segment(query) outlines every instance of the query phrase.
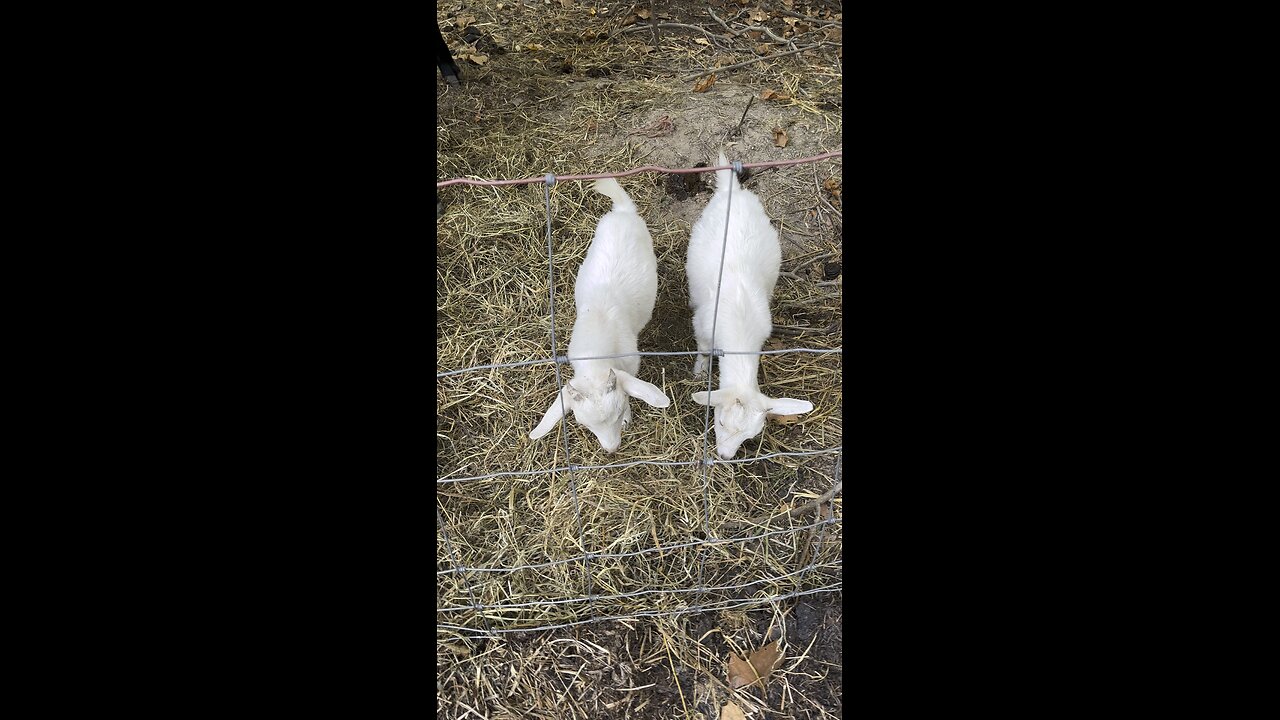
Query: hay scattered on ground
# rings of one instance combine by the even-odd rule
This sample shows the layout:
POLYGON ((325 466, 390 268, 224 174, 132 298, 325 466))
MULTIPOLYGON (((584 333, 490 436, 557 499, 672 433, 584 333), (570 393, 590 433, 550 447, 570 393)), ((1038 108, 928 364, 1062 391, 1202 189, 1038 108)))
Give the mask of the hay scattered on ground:
MULTIPOLYGON (((732 538, 810 525, 841 514, 841 498, 769 528, 726 529, 732 524, 804 505, 833 485, 835 454, 711 466, 705 486, 701 466, 643 466, 493 478, 438 485, 437 571, 553 563, 584 553, 632 556, 592 558, 589 575, 578 561, 514 571, 438 574, 437 608, 466 608, 439 613, 438 692, 443 717, 716 717, 726 697, 746 708, 783 706, 796 717, 832 717, 839 705, 839 613, 828 593, 768 605, 761 598, 839 585, 840 522, 744 542, 652 552, 653 548, 698 540, 706 523, 715 537, 732 538), (749 650, 781 635, 788 645, 784 670, 765 693, 724 686, 725 647, 749 650), (480 643, 466 629, 529 627, 674 610, 694 606, 729 607, 722 611, 586 625, 480 643), (505 610, 473 611, 475 602, 486 606, 553 602, 505 610), (699 575, 703 585, 741 588, 696 594, 699 575)), ((459 91, 438 80, 437 177, 515 178, 622 170, 644 164, 687 167, 711 161, 722 142, 744 161, 796 158, 840 149, 841 80, 833 49, 781 58, 723 74, 706 94, 678 78, 699 68, 742 62, 755 53, 742 41, 717 38, 730 52, 695 42, 705 34, 681 29, 619 33, 617 16, 589 15, 592 3, 529 4, 517 12, 490 3, 439 7, 440 25, 453 44, 465 37, 459 16, 483 34, 471 47, 505 47, 480 66, 460 58, 466 85, 459 91), (755 101, 736 135, 747 101, 767 88, 788 94, 790 101, 755 101), (665 117, 675 126, 668 136, 635 134, 665 117), (788 147, 773 146, 774 127, 787 128, 788 147)), ((619 453, 607 457, 591 434, 568 417, 569 458, 559 429, 535 442, 527 438, 556 392, 551 364, 476 371, 437 379, 437 475, 443 478, 631 461, 684 462, 703 458, 704 409, 689 396, 706 385, 691 378, 692 356, 643 358, 639 376, 661 387, 673 404, 660 411, 637 401, 619 453)), ((437 371, 551 357, 544 185, 508 187, 452 187, 440 192, 446 211, 437 224, 437 371)), ((773 303, 776 332, 765 349, 842 347, 841 246, 840 162, 757 171, 747 181, 780 227, 785 262, 773 303)), ((659 265, 658 305, 640 340, 640 350, 692 351, 694 343, 684 270, 689 231, 710 196, 698 179, 653 173, 621 179, 651 230, 659 265)), ((816 408, 793 426, 769 424, 762 437, 746 443, 737 457, 818 450, 842 445, 842 355, 789 354, 761 357, 760 385, 767 394, 811 400, 816 408)), ((557 352, 566 352, 573 322, 573 278, 609 200, 576 181, 551 188, 557 352)), ((699 9, 656 5, 652 9, 676 22, 723 30, 699 9)), ((734 27, 737 10, 716 12, 734 27)))

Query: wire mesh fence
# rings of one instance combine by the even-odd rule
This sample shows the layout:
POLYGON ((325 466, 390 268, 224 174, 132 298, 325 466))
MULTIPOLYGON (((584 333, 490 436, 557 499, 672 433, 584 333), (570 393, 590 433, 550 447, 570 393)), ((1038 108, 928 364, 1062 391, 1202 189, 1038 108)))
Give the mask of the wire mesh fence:
MULTIPOLYGON (((721 525, 741 527, 720 537, 712 530, 710 486, 714 470, 780 459, 836 456, 828 478, 837 493, 841 483, 842 444, 798 451, 769 452, 725 460, 712 454, 710 439, 712 412, 710 404, 703 406, 699 452, 685 461, 629 460, 599 464, 572 464, 567 412, 560 424, 560 447, 567 461, 544 468, 498 471, 471 475, 437 474, 437 529, 440 541, 437 577, 437 629, 468 635, 490 635, 548 630, 596 622, 747 609, 794 598, 841 591, 839 535, 842 519, 818 502, 811 523, 788 514, 721 525), (453 488, 471 488, 472 498, 489 481, 517 482, 524 491, 536 477, 551 475, 549 494, 559 503, 567 496, 574 552, 547 561, 467 566, 441 507, 441 495, 453 488), (687 523, 687 541, 663 543, 654 530, 651 545, 621 552, 591 551, 579 490, 585 478, 595 473, 642 467, 669 469, 695 467, 702 502, 698 516, 687 523), (768 572, 751 572, 742 567, 745 558, 769 557, 768 572), (538 588, 582 588, 568 597, 546 597, 554 592, 538 588), (784 519, 787 527, 769 529, 784 519)), ((565 382, 560 366, 573 361, 630 357, 698 356, 698 351, 650 351, 586 357, 560 355, 561 339, 557 322, 551 188, 558 182, 627 176, 642 172, 696 173, 805 164, 843 156, 839 151, 793 160, 675 169, 649 166, 616 173, 502 180, 456 179, 437 183, 437 188, 460 184, 487 186, 544 183, 550 356, 535 359, 486 363, 436 372, 437 381, 482 372, 551 364, 562 413, 565 382)), ((843 348, 792 347, 757 351, 724 351, 715 342, 734 183, 728 183, 728 195, 705 389, 712 392, 715 362, 726 355, 762 356, 800 354, 842 356, 843 348)), ((516 485, 505 486, 514 499, 516 485)))

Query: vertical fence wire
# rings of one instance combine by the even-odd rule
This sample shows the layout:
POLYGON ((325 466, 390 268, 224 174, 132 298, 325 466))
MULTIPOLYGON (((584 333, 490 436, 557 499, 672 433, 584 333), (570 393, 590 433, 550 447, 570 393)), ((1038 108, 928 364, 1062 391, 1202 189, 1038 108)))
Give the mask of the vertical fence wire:
MULTIPOLYGON (((709 436, 713 389, 713 373, 716 355, 715 334, 717 325, 725 256, 726 256, 733 187, 737 184, 737 176, 735 170, 730 170, 727 186, 725 230, 722 241, 722 252, 720 257, 715 300, 713 307, 713 319, 709 343, 707 363, 707 402, 704 407, 703 470, 702 474, 703 488, 704 527, 703 532, 704 542, 710 540, 709 519, 709 473, 712 462, 709 450, 709 436)), ((699 559, 698 584, 702 588, 706 555, 706 544, 700 548, 699 559)), ((719 173, 717 173, 717 192, 718 186, 719 173)))
POLYGON ((480 619, 487 633, 493 636, 493 632, 483 611, 484 607, 478 601, 469 582, 466 577, 465 568, 459 558, 458 554, 449 537, 447 526, 437 504, 437 524, 441 531, 448 552, 459 577, 459 583, 463 585, 472 603, 473 608, 480 619))
POLYGON ((590 600, 592 614, 596 612, 591 563, 591 554, 586 545, 574 470, 569 456, 568 419, 564 396, 565 390, 560 371, 560 358, 557 347, 555 332, 556 323, 554 281, 554 265, 552 243, 552 221, 550 197, 550 189, 555 180, 553 175, 547 174, 544 189, 546 214, 547 246, 549 269, 548 281, 549 287, 552 357, 557 360, 554 364, 557 387, 557 396, 561 405, 561 419, 559 423, 561 427, 565 454, 565 463, 568 469, 569 484, 576 518, 580 551, 583 553, 583 569, 585 577, 586 594, 590 600))

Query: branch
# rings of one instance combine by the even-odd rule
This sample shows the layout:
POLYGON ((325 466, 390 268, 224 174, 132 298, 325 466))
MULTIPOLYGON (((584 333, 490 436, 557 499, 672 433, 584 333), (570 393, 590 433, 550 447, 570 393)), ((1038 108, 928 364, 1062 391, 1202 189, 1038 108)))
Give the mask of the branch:
POLYGON ((681 81, 688 81, 703 77, 713 72, 718 73, 725 71, 742 67, 762 61, 786 56, 826 46, 833 45, 830 43, 820 42, 813 45, 803 47, 787 52, 767 55, 759 57, 743 62, 716 68, 712 68, 681 78, 681 81))
POLYGON ((735 37, 737 37, 744 31, 736 31, 729 27, 714 11, 715 10, 709 8, 708 11, 713 18, 735 37))
POLYGON ((749 26, 741 30, 734 30, 727 25, 723 20, 716 15, 712 9, 708 8, 710 15, 735 37, 739 37, 743 33, 750 31, 760 31, 770 36, 776 43, 785 44, 794 49, 794 41, 779 37, 771 32, 767 27, 759 26, 749 26))
POLYGON ((719 37, 703 28, 696 26, 678 23, 662 23, 653 25, 642 25, 638 24, 618 31, 607 39, 612 40, 619 35, 629 32, 639 31, 656 28, 681 28, 695 30, 703 33, 708 36, 717 48, 726 50, 729 49, 716 42, 719 37))
POLYGON ((778 10, 777 12, 781 14, 809 21, 820 26, 833 26, 842 27, 842 22, 826 20, 819 18, 815 18, 784 10, 778 10))

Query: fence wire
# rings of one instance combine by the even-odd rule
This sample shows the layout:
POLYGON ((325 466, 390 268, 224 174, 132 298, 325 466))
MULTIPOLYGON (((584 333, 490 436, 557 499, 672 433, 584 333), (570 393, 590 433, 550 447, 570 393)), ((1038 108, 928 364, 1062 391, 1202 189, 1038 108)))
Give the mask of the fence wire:
MULTIPOLYGON (((792 353, 842 354, 842 348, 793 348, 765 351, 725 351, 714 346, 733 192, 737 177, 744 168, 783 167, 842 157, 842 150, 808 158, 710 167, 675 169, 649 166, 616 173, 503 180, 456 179, 437 183, 437 188, 458 184, 490 186, 544 183, 552 357, 514 362, 484 364, 437 373, 436 379, 478 371, 521 367, 552 363, 562 412, 560 426, 566 461, 570 458, 567 409, 564 404, 564 383, 559 366, 579 360, 619 358, 637 356, 706 356, 707 392, 713 392, 714 360, 725 355, 768 355, 792 353), (709 348, 692 351, 653 351, 573 358, 559 355, 557 348, 551 203, 550 188, 559 180, 587 180, 623 177, 643 172, 688 173, 714 172, 732 169, 735 181, 728 184, 725 225, 717 281, 709 348)), ((549 562, 502 567, 464 567, 449 537, 446 521, 437 504, 437 522, 453 568, 437 571, 437 578, 457 574, 471 605, 437 607, 437 613, 470 612, 479 617, 483 629, 438 622, 437 629, 482 636, 550 630, 603 621, 636 619, 757 606, 808 595, 842 591, 842 583, 766 597, 722 599, 686 607, 603 616, 597 612, 598 601, 646 596, 691 594, 698 597, 809 575, 822 569, 842 570, 842 560, 808 564, 798 570, 737 584, 705 586, 704 579, 706 556, 710 547, 765 540, 776 535, 812 531, 815 543, 823 538, 816 530, 841 523, 843 518, 830 517, 813 523, 741 537, 715 538, 710 529, 709 473, 712 465, 754 462, 777 457, 803 457, 838 452, 834 474, 837 489, 841 484, 842 446, 802 452, 776 452, 749 458, 725 460, 712 457, 709 444, 711 404, 705 405, 701 460, 677 461, 635 461, 597 465, 578 465, 571 463, 549 469, 499 472, 459 478, 436 478, 437 485, 506 477, 567 473, 576 521, 578 555, 549 562), (668 466, 701 465, 702 495, 702 539, 618 553, 592 553, 587 550, 575 470, 634 467, 639 465, 668 466), (698 548, 698 577, 694 587, 644 590, 599 596, 594 593, 591 559, 618 559, 698 548), (512 573, 524 570, 536 570, 581 563, 585 590, 582 597, 489 605, 479 603, 467 573, 512 573), (570 622, 513 627, 494 627, 489 621, 501 613, 515 610, 555 607, 583 602, 588 604, 590 617, 570 622)))

